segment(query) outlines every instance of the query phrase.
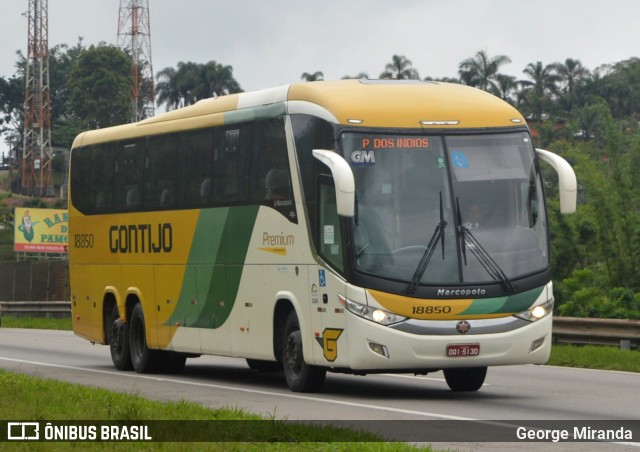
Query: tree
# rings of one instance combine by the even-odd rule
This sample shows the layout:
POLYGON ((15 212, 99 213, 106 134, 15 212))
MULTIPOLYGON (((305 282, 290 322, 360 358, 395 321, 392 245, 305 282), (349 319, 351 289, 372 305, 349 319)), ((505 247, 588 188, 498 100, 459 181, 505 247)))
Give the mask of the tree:
POLYGON ((368 74, 364 72, 361 72, 354 76, 348 75, 343 76, 342 79, 354 79, 363 80, 369 79, 369 78, 368 74))
POLYGON ((381 79, 411 80, 419 80, 420 78, 417 70, 412 67, 412 61, 403 56, 397 55, 393 55, 392 62, 386 65, 386 69, 380 76, 381 79))
POLYGON ((600 67, 586 85, 586 90, 587 95, 593 95, 601 97, 606 100, 613 116, 619 119, 624 117, 637 116, 640 114, 640 58, 632 58, 615 64, 600 67))
POLYGON ((101 128, 128 122, 130 118, 131 59, 119 48, 109 45, 90 46, 82 52, 70 72, 68 79, 70 91, 69 105, 70 113, 81 119, 86 128, 101 128))
POLYGON ((476 87, 489 92, 499 95, 500 91, 497 84, 497 77, 499 73, 500 66, 511 62, 510 58, 505 55, 498 55, 492 58, 488 56, 485 51, 478 51, 474 57, 465 60, 460 63, 458 72, 463 83, 470 86, 476 87))
POLYGON ((233 76, 233 67, 225 66, 212 60, 205 64, 200 64, 192 62, 179 62, 176 69, 168 67, 158 72, 157 76, 158 80, 156 87, 156 100, 159 105, 166 104, 169 110, 193 104, 197 101, 219 95, 237 93, 243 91, 233 76))
POLYGON ((557 63, 553 66, 558 77, 560 97, 560 101, 565 111, 571 115, 574 107, 577 101, 577 93, 578 89, 586 80, 590 76, 590 71, 583 66, 579 60, 567 58, 564 63, 557 63))
POLYGON ((544 65, 539 61, 536 63, 529 63, 523 71, 531 80, 520 80, 519 82, 522 88, 520 95, 520 101, 522 105, 528 112, 533 122, 540 122, 545 114, 553 107, 552 102, 552 96, 557 90, 556 83, 559 77, 555 73, 555 65, 544 65))
POLYGON ((172 67, 167 67, 157 73, 156 94, 156 101, 158 105, 166 105, 168 110, 171 110, 183 107, 183 98, 178 87, 178 78, 176 69, 172 67))
POLYGON ((322 71, 317 71, 313 73, 309 73, 305 72, 301 75, 301 79, 307 82, 320 81, 324 80, 324 75, 322 71))
POLYGON ((494 94, 506 101, 512 104, 514 101, 512 93, 514 93, 518 85, 515 76, 512 76, 504 74, 497 74, 495 77, 495 90, 494 94))
POLYGON ((0 77, 0 135, 4 135, 6 141, 16 143, 21 142, 23 127, 24 105, 24 78, 14 76, 7 79, 0 77))

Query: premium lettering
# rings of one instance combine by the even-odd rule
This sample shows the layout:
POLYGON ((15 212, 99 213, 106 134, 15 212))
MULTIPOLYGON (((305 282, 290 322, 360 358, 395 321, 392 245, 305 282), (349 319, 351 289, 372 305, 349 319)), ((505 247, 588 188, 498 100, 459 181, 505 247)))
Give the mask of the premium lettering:
POLYGON ((294 235, 285 235, 284 233, 272 235, 265 232, 263 233, 262 242, 263 246, 287 246, 294 245, 294 235))
POLYGON ((169 253, 172 251, 173 239, 172 227, 170 223, 153 225, 149 224, 125 225, 112 225, 109 229, 109 245, 111 253, 169 253))

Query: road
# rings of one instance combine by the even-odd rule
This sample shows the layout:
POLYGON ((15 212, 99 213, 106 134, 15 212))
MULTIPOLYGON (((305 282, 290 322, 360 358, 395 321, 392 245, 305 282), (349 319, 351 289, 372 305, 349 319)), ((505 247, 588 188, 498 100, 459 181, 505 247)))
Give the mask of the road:
MULTIPOLYGON (((453 393, 448 389, 441 372, 424 376, 380 374, 363 377, 328 373, 324 392, 319 394, 297 394, 289 391, 282 375, 257 373, 249 369, 243 359, 208 357, 189 359, 184 373, 179 375, 141 375, 134 372, 119 372, 112 366, 108 347, 91 344, 67 331, 32 330, 0 328, 0 368, 27 374, 140 395, 148 398, 166 401, 190 400, 208 407, 236 407, 279 419, 300 420, 339 419, 349 421, 411 421, 394 425, 416 426, 416 420, 450 420, 515 422, 519 420, 543 420, 572 421, 607 420, 620 421, 640 419, 638 404, 640 374, 543 366, 511 366, 490 368, 484 388, 474 393, 453 393)), ((520 450, 577 450, 603 450, 603 443, 564 443, 558 444, 525 442, 515 445, 520 450)), ((514 443, 435 443, 434 447, 464 450, 512 450, 514 443)), ((640 438, 633 437, 634 442, 622 441, 606 444, 607 449, 640 451, 640 438)))

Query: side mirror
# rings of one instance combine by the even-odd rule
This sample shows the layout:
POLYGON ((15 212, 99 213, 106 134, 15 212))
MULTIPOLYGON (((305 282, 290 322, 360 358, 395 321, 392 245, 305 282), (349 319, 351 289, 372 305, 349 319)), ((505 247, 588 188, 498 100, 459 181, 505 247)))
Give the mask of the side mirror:
POLYGON ((552 166, 558 175, 559 183, 560 210, 562 214, 567 214, 574 213, 576 209, 577 193, 577 182, 575 173, 569 163, 563 158, 549 151, 540 149, 536 149, 539 158, 552 166))
POLYGON ((335 184, 337 211, 338 215, 349 217, 353 217, 355 210, 355 185, 353 173, 347 161, 335 151, 316 149, 312 151, 315 158, 319 160, 330 168, 335 184))

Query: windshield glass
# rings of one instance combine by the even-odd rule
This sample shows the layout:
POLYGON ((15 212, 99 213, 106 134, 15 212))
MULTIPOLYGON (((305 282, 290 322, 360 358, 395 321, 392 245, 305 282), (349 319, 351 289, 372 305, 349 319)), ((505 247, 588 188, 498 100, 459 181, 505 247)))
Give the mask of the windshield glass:
POLYGON ((534 149, 526 132, 485 135, 433 136, 360 133, 344 133, 341 137, 342 150, 355 175, 357 211, 353 221, 353 229, 356 259, 355 266, 357 271, 411 284, 502 283, 509 287, 509 279, 546 269, 548 264, 546 221, 539 175, 534 164, 534 149))

